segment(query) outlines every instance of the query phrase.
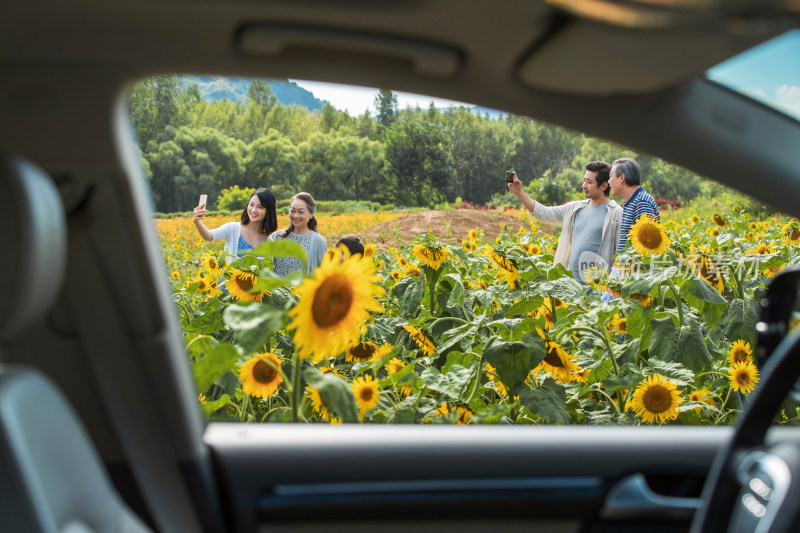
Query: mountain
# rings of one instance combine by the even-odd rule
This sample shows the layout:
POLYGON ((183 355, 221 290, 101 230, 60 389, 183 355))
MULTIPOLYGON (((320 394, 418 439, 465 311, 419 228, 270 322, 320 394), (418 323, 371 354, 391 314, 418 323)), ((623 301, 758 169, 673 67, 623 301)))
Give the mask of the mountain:
MULTIPOLYGON (((252 79, 244 78, 213 76, 183 76, 184 85, 197 84, 205 101, 218 101, 227 99, 233 102, 239 101, 246 102, 248 87, 252 79)), ((280 104, 290 107, 296 105, 305 107, 310 111, 321 110, 326 102, 317 98, 309 91, 288 80, 266 80, 280 104)))

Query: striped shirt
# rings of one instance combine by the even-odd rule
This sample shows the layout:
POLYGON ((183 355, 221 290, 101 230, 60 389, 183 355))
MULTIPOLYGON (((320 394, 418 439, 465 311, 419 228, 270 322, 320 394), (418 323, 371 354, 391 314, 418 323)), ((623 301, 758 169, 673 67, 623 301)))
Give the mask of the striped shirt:
POLYGON ((660 216, 657 204, 652 196, 639 186, 633 194, 630 199, 622 203, 623 211, 621 226, 620 238, 617 247, 618 252, 625 248, 629 231, 636 221, 643 215, 647 215, 660 223, 660 216))

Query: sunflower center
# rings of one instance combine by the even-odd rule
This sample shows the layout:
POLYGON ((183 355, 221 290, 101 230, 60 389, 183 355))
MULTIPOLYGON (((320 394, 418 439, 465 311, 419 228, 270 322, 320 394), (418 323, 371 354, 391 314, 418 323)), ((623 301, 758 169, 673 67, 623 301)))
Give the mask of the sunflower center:
POLYGON ((794 229, 791 231, 790 238, 792 240, 797 240, 799 237, 800 239, 800 230, 794 229))
POLYGON ((662 244, 662 238, 660 230, 658 228, 651 225, 647 225, 642 228, 638 234, 639 242, 648 249, 656 249, 662 244))
POLYGON ((733 359, 737 362, 742 362, 746 361, 748 357, 747 353, 741 350, 738 350, 733 353, 733 359))
POLYGON ((548 364, 553 367, 560 368, 566 368, 563 362, 559 356, 556 348, 549 347, 547 353, 544 360, 548 364))
POLYGON ((209 261, 208 263, 210 268, 213 269, 217 269, 217 265, 218 266, 215 259, 209 259, 209 261))
POLYGON ((330 327, 336 325, 347 315, 351 308, 353 300, 353 290, 347 278, 339 274, 326 278, 316 292, 312 306, 312 315, 315 323, 320 327, 330 327))
POLYGON ((371 344, 362 342, 352 348, 351 353, 352 356, 357 359, 368 359, 372 357, 376 350, 376 347, 371 344))
POLYGON ((239 288, 243 291, 246 292, 250 291, 254 286, 254 281, 251 276, 243 275, 239 275, 234 278, 234 281, 239 288))
POLYGON ((365 402, 369 402, 373 397, 373 391, 372 389, 368 387, 363 387, 360 392, 360 396, 361 400, 365 402))
POLYGON ((742 385, 745 385, 749 383, 749 376, 748 372, 744 371, 742 371, 738 373, 736 378, 738 383, 742 385))
POLYGON ((255 381, 264 384, 272 383, 275 379, 278 371, 271 365, 261 360, 259 360, 253 367, 252 374, 255 381))
POLYGON ((643 404, 647 410, 653 413, 661 413, 668 410, 672 405, 672 397, 669 390, 660 386, 652 386, 643 394, 643 404))

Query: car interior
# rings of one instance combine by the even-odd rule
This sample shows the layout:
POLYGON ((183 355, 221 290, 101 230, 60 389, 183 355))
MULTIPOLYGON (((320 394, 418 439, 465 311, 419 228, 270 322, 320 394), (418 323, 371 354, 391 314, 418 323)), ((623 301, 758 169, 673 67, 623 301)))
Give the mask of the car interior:
POLYGON ((653 154, 796 215, 800 175, 800 121, 708 78, 708 68, 800 26, 800 4, 792 0, 495 0, 405 0, 400 2, 240 0, 224 1, 8 0, 0 10, 0 218, 4 223, 5 254, 0 331, 0 522, 6 531, 161 531, 165 532, 439 530, 479 531, 496 526, 539 531, 796 531, 800 522, 800 434, 795 427, 771 427, 772 416, 800 377, 800 345, 787 324, 800 282, 791 272, 778 277, 765 301, 759 331, 765 353, 761 384, 736 427, 392 426, 206 423, 199 408, 169 288, 167 270, 152 223, 152 199, 135 148, 126 105, 135 81, 164 72, 321 81, 411 92, 465 102, 545 121, 653 154))

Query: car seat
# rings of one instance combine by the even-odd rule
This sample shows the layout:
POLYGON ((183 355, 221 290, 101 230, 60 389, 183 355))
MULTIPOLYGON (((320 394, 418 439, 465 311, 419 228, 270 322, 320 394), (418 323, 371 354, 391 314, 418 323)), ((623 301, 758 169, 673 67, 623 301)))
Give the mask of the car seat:
MULTIPOLYGON (((36 369, 19 365, 0 364, 0 529, 11 532, 53 532, 70 533, 103 532, 137 533, 150 530, 127 506, 116 492, 88 435, 67 399, 50 379, 36 369)), ((65 278, 67 245, 66 218, 59 194, 54 184, 41 169, 19 157, 0 154, 0 225, 3 229, 5 257, 0 263, 0 278, 6 281, 0 293, 0 343, 7 343, 24 335, 32 325, 44 318, 55 302, 65 278)))

